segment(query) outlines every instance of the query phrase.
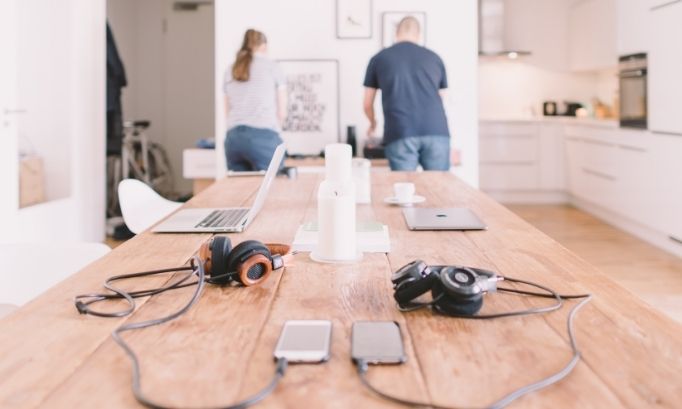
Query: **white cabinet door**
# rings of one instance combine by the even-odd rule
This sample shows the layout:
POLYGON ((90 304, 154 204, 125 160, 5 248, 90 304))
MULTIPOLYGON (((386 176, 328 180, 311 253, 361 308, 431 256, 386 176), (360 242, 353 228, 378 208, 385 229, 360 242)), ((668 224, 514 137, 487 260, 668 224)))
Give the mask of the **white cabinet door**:
POLYGON ((542 124, 539 129, 538 139, 539 147, 540 189, 544 190, 561 191, 565 190, 566 180, 566 170, 564 149, 563 126, 556 124, 542 124))
POLYGON ((652 27, 652 35, 651 48, 649 56, 649 129, 659 132, 682 134, 682 64, 682 47, 679 42, 682 37, 682 1, 678 1, 651 11, 652 27))
POLYGON ((619 177, 616 171, 617 159, 617 147, 612 141, 616 130, 595 128, 586 126, 567 127, 566 138, 568 169, 568 183, 570 193, 580 198, 608 209, 613 210, 617 204, 616 195, 619 177))
POLYGON ((572 4, 569 10, 569 60, 571 71, 588 71, 614 67, 617 65, 617 20, 615 11, 616 7, 616 0, 584 0, 572 4))
POLYGON ((614 199, 614 212, 652 228, 658 211, 659 191, 665 188, 664 178, 657 177, 654 169, 657 155, 652 146, 652 136, 648 131, 640 130, 620 129, 618 133, 618 137, 616 141, 616 159, 614 171, 618 178, 614 199))
POLYGON ((649 208, 653 215, 653 219, 651 223, 655 229, 682 240, 682 160, 680 154, 682 150, 682 137, 676 136, 651 134, 652 156, 656 159, 650 164, 654 174, 649 181, 650 193, 649 208))
POLYGON ((618 0, 617 7, 617 48, 619 56, 640 53, 645 53, 649 51, 649 47, 650 35, 649 30, 650 6, 646 1, 640 0, 618 0))

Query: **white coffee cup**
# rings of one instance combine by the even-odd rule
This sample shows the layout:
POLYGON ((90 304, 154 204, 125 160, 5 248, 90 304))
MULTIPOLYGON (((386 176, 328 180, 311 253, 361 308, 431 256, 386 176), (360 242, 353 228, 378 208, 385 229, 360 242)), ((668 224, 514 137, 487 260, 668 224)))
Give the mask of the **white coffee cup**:
POLYGON ((394 183, 393 187, 394 195, 395 199, 401 203, 407 203, 412 201, 415 193, 415 186, 413 183, 403 182, 394 183))

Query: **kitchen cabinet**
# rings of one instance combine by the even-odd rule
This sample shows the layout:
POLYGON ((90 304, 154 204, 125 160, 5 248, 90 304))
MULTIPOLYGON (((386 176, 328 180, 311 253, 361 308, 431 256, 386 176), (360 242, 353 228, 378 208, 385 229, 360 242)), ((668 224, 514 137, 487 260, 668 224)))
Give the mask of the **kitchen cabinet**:
POLYGON ((565 181, 563 133, 563 124, 530 120, 528 121, 482 121, 480 125, 479 151, 480 159, 480 188, 502 201, 511 202, 561 202, 565 197, 565 181))
POLYGON ((647 53, 649 49, 650 34, 649 29, 650 6, 646 1, 638 0, 617 0, 617 51, 620 56, 641 53, 647 53))
POLYGON ((618 61, 617 40, 617 17, 615 12, 617 0, 581 0, 570 4, 568 19, 569 43, 569 65, 572 71, 592 71, 615 67, 618 61))
POLYGON ((539 187, 538 137, 536 124, 493 123, 491 124, 482 124, 480 128, 479 151, 480 171, 480 185, 483 190, 533 190, 539 187))
POLYGON ((568 178, 569 192, 573 195, 587 201, 612 210, 616 204, 616 196, 619 177, 616 170, 618 158, 616 145, 612 142, 614 129, 604 130, 590 127, 576 126, 566 127, 566 159, 569 167, 568 178))
POLYGON ((651 24, 651 38, 649 58, 649 73, 648 77, 649 87, 648 112, 649 129, 659 132, 677 134, 682 135, 682 48, 679 41, 682 37, 682 0, 654 9, 650 12, 651 24))

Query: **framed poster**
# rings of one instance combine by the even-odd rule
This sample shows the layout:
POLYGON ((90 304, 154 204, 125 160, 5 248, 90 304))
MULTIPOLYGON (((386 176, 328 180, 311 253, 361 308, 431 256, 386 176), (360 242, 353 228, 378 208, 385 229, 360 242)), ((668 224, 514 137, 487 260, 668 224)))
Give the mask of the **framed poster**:
POLYGON ((373 9, 372 0, 336 0, 336 35, 338 39, 368 39, 372 37, 372 24, 373 16, 372 11, 373 9))
POLYGON ((282 137, 287 146, 288 154, 319 154, 327 144, 339 142, 339 75, 338 60, 278 60, 279 65, 287 80, 288 99, 287 116, 282 127, 282 137))
POLYGON ((382 47, 385 48, 389 47, 396 42, 396 33, 398 25, 403 18, 409 16, 416 18, 420 26, 420 39, 419 44, 424 47, 426 43, 426 12, 409 12, 389 11, 382 14, 382 47))

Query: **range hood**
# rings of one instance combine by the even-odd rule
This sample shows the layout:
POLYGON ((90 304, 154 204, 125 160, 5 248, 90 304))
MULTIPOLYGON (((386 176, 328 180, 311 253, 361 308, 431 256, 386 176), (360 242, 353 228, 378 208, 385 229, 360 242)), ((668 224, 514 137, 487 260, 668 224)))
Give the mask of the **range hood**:
POLYGON ((510 59, 515 59, 522 56, 530 55, 531 51, 522 50, 508 47, 505 38, 505 9, 504 0, 479 0, 479 57, 506 57, 510 59))

